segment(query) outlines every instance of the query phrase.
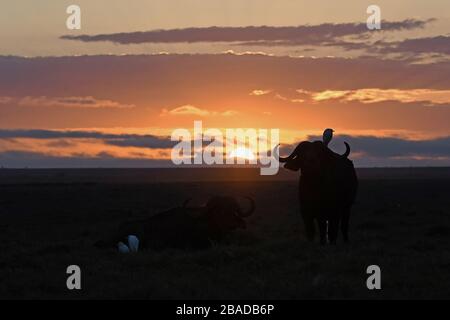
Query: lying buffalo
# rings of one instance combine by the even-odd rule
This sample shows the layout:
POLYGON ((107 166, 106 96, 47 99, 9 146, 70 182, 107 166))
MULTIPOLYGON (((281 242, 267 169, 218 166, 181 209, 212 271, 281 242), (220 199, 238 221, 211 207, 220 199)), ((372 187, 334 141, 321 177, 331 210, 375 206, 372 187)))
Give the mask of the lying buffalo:
POLYGON ((128 235, 135 235, 140 241, 140 248, 159 249, 167 248, 190 249, 202 249, 210 247, 214 243, 218 243, 223 240, 226 235, 239 228, 246 228, 246 221, 243 219, 253 214, 255 207, 255 203, 253 199, 246 197, 250 202, 250 207, 246 210, 242 209, 236 198, 228 196, 214 196, 203 206, 189 206, 189 199, 183 206, 171 209, 146 219, 122 223, 112 237, 106 241, 97 242, 97 246, 102 247, 114 247, 128 235))

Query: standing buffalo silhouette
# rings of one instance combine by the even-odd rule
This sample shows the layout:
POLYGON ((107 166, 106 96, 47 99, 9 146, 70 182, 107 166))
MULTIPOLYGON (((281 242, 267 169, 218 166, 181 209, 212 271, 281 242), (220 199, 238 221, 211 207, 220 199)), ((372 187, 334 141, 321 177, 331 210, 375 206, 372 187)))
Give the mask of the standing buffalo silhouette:
POLYGON ((328 235, 329 242, 335 245, 337 238, 340 223, 344 241, 348 242, 349 238, 348 233, 350 212, 356 196, 358 181, 352 161, 348 159, 350 152, 350 146, 345 141, 346 151, 342 156, 331 151, 322 141, 310 142, 306 141, 300 143, 288 157, 279 157, 279 161, 284 164, 284 168, 295 171, 301 170, 299 185, 300 212, 304 222, 307 238, 312 241, 315 235, 315 220, 319 228, 321 244, 326 244, 328 235))

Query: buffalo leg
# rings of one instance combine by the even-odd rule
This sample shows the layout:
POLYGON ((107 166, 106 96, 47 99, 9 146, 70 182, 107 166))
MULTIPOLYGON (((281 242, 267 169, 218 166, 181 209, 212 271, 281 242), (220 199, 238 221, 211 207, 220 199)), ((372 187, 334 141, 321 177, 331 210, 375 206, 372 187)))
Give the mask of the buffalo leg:
POLYGON ((328 232, 329 238, 331 244, 336 244, 338 234, 339 226, 339 217, 334 217, 329 220, 328 232))
POLYGON ((350 207, 348 208, 343 209, 342 213, 341 222, 341 229, 344 241, 344 242, 348 242, 349 241, 349 237, 348 233, 349 225, 350 211, 350 207))
POLYGON ((301 216, 302 216, 305 228, 306 236, 309 241, 313 241, 315 236, 315 231, 314 218, 312 214, 307 209, 303 208, 301 211, 301 216))
POLYGON ((320 235, 320 243, 321 245, 325 245, 327 241, 327 237, 326 239, 327 233, 327 223, 325 219, 317 219, 318 223, 320 235))

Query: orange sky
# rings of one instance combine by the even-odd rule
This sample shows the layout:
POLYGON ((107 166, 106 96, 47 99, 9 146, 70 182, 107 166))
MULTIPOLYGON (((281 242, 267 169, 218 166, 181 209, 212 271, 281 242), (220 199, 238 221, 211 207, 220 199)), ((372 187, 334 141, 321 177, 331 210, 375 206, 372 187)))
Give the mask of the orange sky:
POLYGON ((132 159, 167 159, 171 145, 167 140, 174 128, 192 128, 194 120, 202 120, 205 128, 280 128, 282 143, 289 144, 319 136, 325 127, 335 129, 337 137, 333 147, 339 150, 343 147, 340 139, 350 139, 355 146, 353 155, 359 165, 450 165, 450 48, 448 4, 437 0, 429 1, 426 7, 418 1, 380 1, 384 20, 382 31, 369 32, 365 27, 366 7, 361 1, 349 1, 330 12, 323 1, 312 3, 265 0, 251 3, 212 1, 208 3, 190 0, 192 6, 174 12, 173 1, 135 2, 124 11, 119 2, 111 1, 109 10, 101 14, 99 2, 80 1, 84 19, 82 30, 72 32, 64 28, 64 1, 57 5, 43 0, 39 8, 28 8, 23 4, 8 4, 1 13, 3 26, 0 32, 4 45, 0 50, 0 164, 8 166, 51 166, 56 163, 77 166, 77 161, 84 159, 96 166, 108 165, 113 158, 119 166, 134 165, 132 159), (194 9, 203 6, 210 11, 206 14, 194 9), (35 10, 46 10, 44 15, 32 15, 35 10), (291 13, 299 9, 297 17, 291 13))

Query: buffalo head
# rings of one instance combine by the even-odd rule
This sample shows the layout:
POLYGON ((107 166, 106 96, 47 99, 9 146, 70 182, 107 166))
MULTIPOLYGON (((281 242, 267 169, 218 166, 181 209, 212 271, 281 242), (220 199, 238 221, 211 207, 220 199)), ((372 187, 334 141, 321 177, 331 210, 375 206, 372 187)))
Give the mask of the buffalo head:
POLYGON ((220 236, 239 228, 246 228, 246 221, 243 219, 252 215, 255 209, 255 203, 253 199, 249 197, 245 197, 250 201, 250 207, 246 210, 243 209, 235 197, 227 196, 214 196, 209 199, 205 206, 197 207, 192 207, 188 206, 189 200, 185 202, 184 207, 194 213, 198 218, 206 219, 208 226, 209 232, 214 235, 220 236))
MULTIPOLYGON (((350 147, 347 142, 344 142, 346 147, 346 152, 341 155, 336 154, 326 147, 323 142, 319 141, 311 142, 306 141, 300 143, 288 157, 279 157, 280 163, 284 163, 284 167, 290 170, 297 171, 301 168, 303 174, 311 172, 312 173, 320 171, 326 164, 331 164, 340 159, 347 159, 350 153, 350 147)), ((277 147, 275 150, 275 155, 277 155, 277 147)))

